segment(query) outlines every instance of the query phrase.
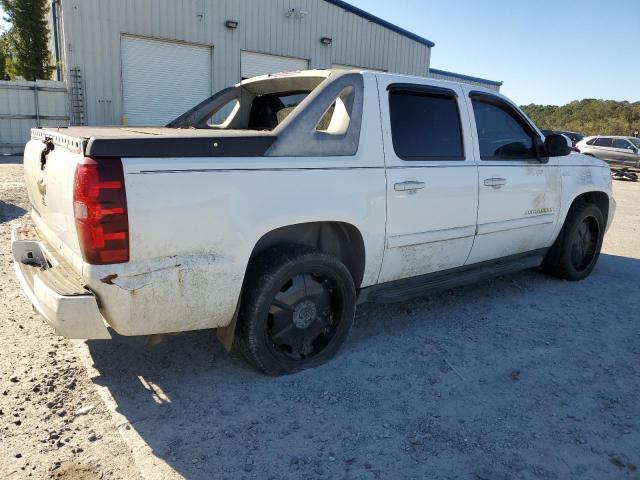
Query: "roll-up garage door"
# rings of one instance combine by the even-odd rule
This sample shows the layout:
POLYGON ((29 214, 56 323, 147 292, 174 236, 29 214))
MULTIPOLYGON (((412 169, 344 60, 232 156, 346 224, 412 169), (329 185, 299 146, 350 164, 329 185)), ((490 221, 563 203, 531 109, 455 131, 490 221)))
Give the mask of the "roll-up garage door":
POLYGON ((243 51, 241 54, 241 75, 242 79, 273 73, 292 71, 307 70, 309 67, 309 61, 304 59, 256 53, 243 51))
POLYGON ((212 95, 212 47, 201 46, 123 36, 122 43, 123 108, 128 125, 164 125, 212 95))

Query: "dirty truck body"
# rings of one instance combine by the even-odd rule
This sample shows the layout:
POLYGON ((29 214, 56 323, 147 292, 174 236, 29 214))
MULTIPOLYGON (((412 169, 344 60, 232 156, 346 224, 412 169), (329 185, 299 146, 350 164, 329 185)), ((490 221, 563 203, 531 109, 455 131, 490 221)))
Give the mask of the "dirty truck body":
POLYGON ((259 77, 218 93, 164 128, 101 128, 35 129, 25 151, 25 173, 34 226, 16 228, 12 245, 18 278, 33 305, 60 334, 71 338, 110 339, 109 327, 122 336, 147 335, 216 328, 228 347, 236 336, 252 362, 269 374, 287 373, 323 362, 336 352, 351 327, 356 301, 397 301, 439 288, 446 288, 487 276, 543 265, 548 272, 574 280, 586 277, 596 263, 605 231, 614 214, 609 167, 596 158, 570 153, 561 136, 547 138, 506 98, 478 87, 415 77, 363 72, 310 71, 259 77))

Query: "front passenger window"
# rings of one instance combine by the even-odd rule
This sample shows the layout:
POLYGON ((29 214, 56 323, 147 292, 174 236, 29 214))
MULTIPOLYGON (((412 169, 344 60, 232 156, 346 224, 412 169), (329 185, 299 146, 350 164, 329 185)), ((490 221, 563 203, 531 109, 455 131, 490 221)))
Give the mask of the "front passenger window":
POLYGON ((537 158, 533 139, 533 133, 525 129, 520 121, 510 112, 495 103, 482 100, 474 99, 472 102, 477 126, 481 160, 491 160, 528 159, 537 158))
POLYGON ((632 148, 631 144, 627 141, 623 139, 616 139, 615 138, 613 147, 619 149, 623 149, 632 150, 632 148))

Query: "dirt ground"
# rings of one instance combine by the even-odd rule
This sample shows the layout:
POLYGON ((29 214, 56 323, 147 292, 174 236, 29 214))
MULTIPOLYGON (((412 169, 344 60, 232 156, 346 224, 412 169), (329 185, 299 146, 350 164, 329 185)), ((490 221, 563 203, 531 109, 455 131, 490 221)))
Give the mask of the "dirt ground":
POLYGON ((28 220, 28 205, 22 179, 22 168, 15 160, 0 157, 0 461, 0 479, 28 479, 136 479, 141 478, 126 445, 114 427, 109 411, 100 399, 73 343, 57 336, 34 311, 22 293, 14 273, 10 249, 11 226, 28 220))
POLYGON ((619 210, 599 265, 591 278, 576 284, 549 278, 535 270, 396 305, 365 305, 359 309, 352 337, 337 359, 321 368, 281 379, 264 378, 249 368, 237 354, 225 354, 210 331, 175 336, 156 347, 145 345, 144 339, 119 337, 110 342, 73 342, 57 338, 46 324, 35 315, 15 280, 9 248, 11 226, 25 221, 27 204, 18 163, 0 162, 0 478, 138 479, 186 478, 191 479, 414 479, 640 479, 640 183, 615 183, 619 210))

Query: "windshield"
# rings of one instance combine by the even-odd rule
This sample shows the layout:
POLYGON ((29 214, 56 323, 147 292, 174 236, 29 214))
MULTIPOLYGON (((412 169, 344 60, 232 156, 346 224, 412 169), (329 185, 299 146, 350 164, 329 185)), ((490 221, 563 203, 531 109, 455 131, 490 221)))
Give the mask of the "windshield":
POLYGON ((629 138, 629 140, 635 147, 640 149, 640 138, 629 138))

